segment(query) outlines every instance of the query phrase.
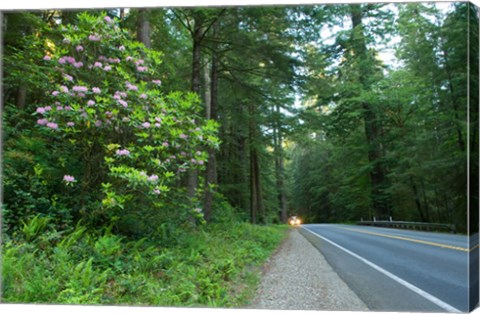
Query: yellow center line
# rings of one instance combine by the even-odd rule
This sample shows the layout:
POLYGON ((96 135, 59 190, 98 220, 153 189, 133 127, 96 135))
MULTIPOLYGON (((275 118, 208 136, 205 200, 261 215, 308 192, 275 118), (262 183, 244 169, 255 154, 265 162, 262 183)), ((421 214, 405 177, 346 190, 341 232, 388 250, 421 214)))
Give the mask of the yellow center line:
POLYGON ((349 228, 339 227, 339 228, 356 232, 374 235, 384 237, 390 238, 407 241, 411 242, 424 244, 443 248, 461 251, 468 252, 473 250, 478 247, 478 244, 469 250, 468 248, 467 248, 456 246, 449 245, 440 243, 421 240, 406 237, 390 235, 379 233, 367 231, 359 230, 351 228, 349 228))

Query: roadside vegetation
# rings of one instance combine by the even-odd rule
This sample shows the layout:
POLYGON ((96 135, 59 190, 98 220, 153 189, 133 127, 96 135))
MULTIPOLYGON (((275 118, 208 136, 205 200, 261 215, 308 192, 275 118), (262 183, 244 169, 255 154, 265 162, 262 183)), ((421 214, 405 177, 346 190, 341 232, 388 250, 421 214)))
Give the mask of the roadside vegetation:
POLYGON ((3 286, 2 302, 24 303, 85 304, 110 304, 176 306, 245 307, 253 296, 259 279, 261 266, 277 247, 286 234, 287 226, 261 226, 235 221, 205 225, 198 227, 179 227, 169 231, 159 226, 157 239, 143 238, 135 241, 112 233, 109 228, 93 232, 80 224, 70 230, 57 231, 51 227, 47 218, 35 216, 32 220, 26 221, 12 239, 4 239, 2 272, 3 286))

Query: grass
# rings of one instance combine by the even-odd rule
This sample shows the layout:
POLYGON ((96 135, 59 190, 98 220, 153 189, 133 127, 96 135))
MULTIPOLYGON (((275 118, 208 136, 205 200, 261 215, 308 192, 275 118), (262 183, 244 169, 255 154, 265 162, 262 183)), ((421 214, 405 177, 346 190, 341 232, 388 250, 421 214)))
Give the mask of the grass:
POLYGON ((183 236, 176 240, 174 246, 163 245, 144 239, 133 241, 125 239, 106 230, 101 234, 93 234, 80 225, 67 234, 45 229, 47 225, 40 221, 30 221, 38 226, 24 225, 22 238, 4 239, 2 257, 2 271, 3 281, 2 302, 13 303, 88 304, 105 304, 177 306, 240 307, 247 305, 253 296, 259 277, 259 268, 278 246, 286 235, 287 226, 259 226, 246 223, 214 224, 183 231, 183 236))

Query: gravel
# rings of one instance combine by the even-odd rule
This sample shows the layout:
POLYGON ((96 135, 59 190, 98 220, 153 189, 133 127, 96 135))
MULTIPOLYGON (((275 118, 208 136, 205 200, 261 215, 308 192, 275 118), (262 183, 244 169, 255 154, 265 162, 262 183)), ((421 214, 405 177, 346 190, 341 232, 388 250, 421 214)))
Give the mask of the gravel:
POLYGON ((291 229, 288 237, 282 244, 278 251, 274 254, 264 267, 263 273, 256 297, 250 307, 257 309, 286 310, 314 310, 337 311, 368 311, 368 308, 334 271, 324 258, 322 254, 295 229, 291 229))

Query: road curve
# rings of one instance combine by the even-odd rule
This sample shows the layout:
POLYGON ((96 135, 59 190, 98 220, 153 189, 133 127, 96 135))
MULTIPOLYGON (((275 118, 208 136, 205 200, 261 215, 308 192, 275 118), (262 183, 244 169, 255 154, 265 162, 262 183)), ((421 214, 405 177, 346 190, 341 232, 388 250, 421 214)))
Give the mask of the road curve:
POLYGON ((467 236, 361 226, 324 224, 302 225, 301 233, 321 251, 325 258, 340 276, 371 310, 378 311, 448 312, 468 312, 468 254, 470 250, 467 236))

